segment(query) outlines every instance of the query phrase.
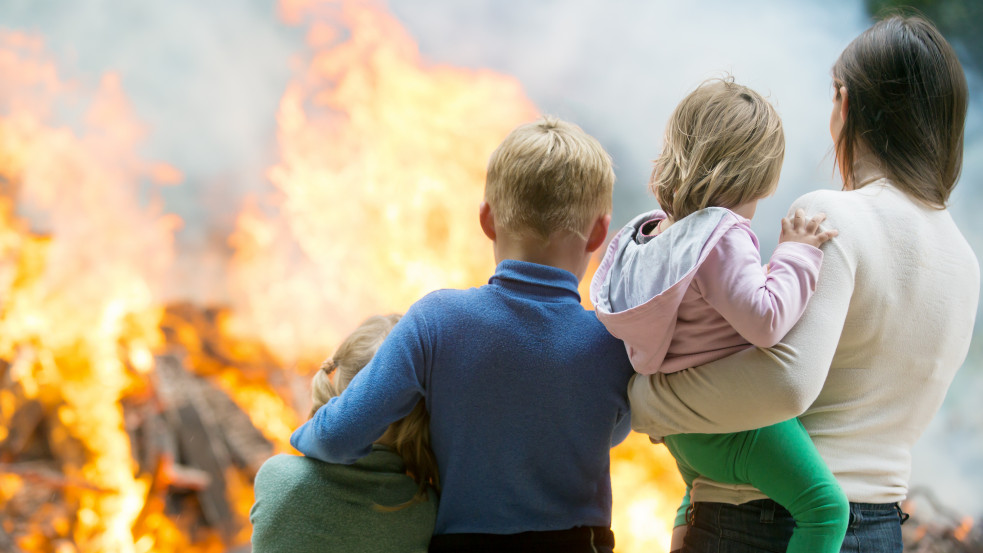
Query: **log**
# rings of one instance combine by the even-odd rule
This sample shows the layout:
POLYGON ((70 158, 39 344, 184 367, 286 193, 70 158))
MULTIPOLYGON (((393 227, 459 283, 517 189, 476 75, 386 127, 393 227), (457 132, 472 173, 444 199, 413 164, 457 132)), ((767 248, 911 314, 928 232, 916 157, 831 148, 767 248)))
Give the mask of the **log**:
MULTIPOLYGON (((12 537, 7 533, 7 529, 5 529, 6 524, 0 524, 0 551, 12 553, 25 553, 15 543, 12 537)), ((3 523, 7 523, 6 519, 3 523)))
POLYGON ((232 508, 226 497, 226 482, 224 470, 230 465, 230 457, 221 435, 221 428, 216 424, 214 415, 203 396, 199 379, 185 370, 182 363, 173 355, 157 357, 157 391, 164 409, 164 418, 173 429, 180 429, 177 433, 179 448, 178 462, 208 474, 210 484, 195 493, 206 521, 228 538, 234 533, 232 508))
MULTIPOLYGON (((157 357, 155 370, 146 376, 146 386, 122 401, 125 429, 140 474, 153 476, 141 519, 153 513, 167 513, 194 542, 197 531, 220 535, 229 544, 240 531, 241 518, 227 499, 228 478, 252 478, 262 463, 274 452, 274 446, 253 424, 249 415, 209 377, 234 369, 242 381, 279 382, 284 389, 297 382, 292 372, 282 370, 260 344, 235 342, 222 335, 217 320, 222 310, 200 308, 189 304, 168 308, 162 329, 167 337, 168 353, 157 357)), ((11 360, 0 359, 0 391, 16 394, 0 422, 10 428, 0 443, 0 473, 16 474, 26 483, 0 505, 0 552, 24 553, 15 546, 31 535, 46 552, 56 546, 70 552, 74 546, 63 525, 75 523, 77 504, 70 499, 78 494, 65 491, 81 489, 103 493, 112 493, 62 471, 81 466, 90 453, 74 437, 53 442, 52 430, 63 424, 53 416, 52 407, 26 397, 10 374, 11 360)), ((18 363, 31 362, 37 352, 28 345, 17 349, 18 363)))
POLYGON ((23 452, 44 417, 44 410, 40 402, 32 399, 23 402, 10 419, 7 436, 0 444, 0 462, 13 462, 23 452))
POLYGON ((233 463, 237 466, 247 470, 250 478, 254 477, 262 463, 273 454, 274 446, 253 424, 248 415, 222 390, 214 387, 202 390, 204 397, 208 402, 212 411, 223 429, 222 435, 233 463))
POLYGON ((0 474, 15 474, 36 487, 41 487, 62 489, 71 487, 110 494, 110 490, 94 485, 84 480, 67 476, 55 469, 50 467, 48 462, 26 462, 24 463, 0 463, 0 474))

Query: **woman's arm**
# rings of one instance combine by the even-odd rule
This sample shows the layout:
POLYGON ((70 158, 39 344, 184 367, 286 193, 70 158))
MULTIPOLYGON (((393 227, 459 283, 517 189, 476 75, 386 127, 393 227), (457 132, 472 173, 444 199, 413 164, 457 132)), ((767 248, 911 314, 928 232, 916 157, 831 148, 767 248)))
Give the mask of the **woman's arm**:
MULTIPOLYGON (((633 429, 656 438, 682 433, 719 433, 740 431, 767 426, 799 415, 809 407, 821 391, 838 343, 853 291, 855 265, 837 237, 823 245, 824 258, 815 292, 801 319, 778 345, 769 349, 752 348, 702 366, 669 374, 635 375, 629 385, 633 429)), ((809 212, 834 210, 805 207, 809 212)))

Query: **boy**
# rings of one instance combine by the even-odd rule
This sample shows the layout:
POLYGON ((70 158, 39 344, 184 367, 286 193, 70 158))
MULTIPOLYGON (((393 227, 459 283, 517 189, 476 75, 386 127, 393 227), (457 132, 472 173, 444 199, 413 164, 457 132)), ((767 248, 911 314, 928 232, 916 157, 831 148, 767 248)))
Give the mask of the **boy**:
POLYGON ((610 158, 597 141, 574 125, 551 117, 515 128, 491 156, 478 221, 492 242, 498 269, 485 286, 464 290, 439 290, 424 297, 410 308, 367 366, 338 398, 333 399, 292 435, 291 444, 306 455, 337 463, 351 463, 365 455, 390 424, 409 413, 420 398, 425 398, 430 417, 432 445, 438 464, 442 491, 430 551, 612 551, 609 448, 624 439, 629 430, 626 385, 633 372, 623 344, 611 336, 593 314, 581 307, 578 287, 592 253, 603 244, 609 226, 614 176, 610 158))

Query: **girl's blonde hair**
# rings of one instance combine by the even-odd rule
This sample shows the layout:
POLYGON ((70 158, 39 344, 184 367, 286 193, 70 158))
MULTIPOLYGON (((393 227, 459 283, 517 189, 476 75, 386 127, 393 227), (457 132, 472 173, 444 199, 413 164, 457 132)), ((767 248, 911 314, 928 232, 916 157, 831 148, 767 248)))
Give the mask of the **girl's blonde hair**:
POLYGON ((664 149, 654 165, 650 186, 663 210, 674 220, 678 220, 698 210, 713 206, 730 208, 771 195, 776 187, 784 158, 785 146, 782 122, 772 105, 752 89, 735 83, 731 77, 705 81, 676 107, 667 126, 664 149))
MULTIPOLYGON (((331 399, 341 394, 358 372, 368 364, 385 338, 402 316, 400 314, 372 316, 359 325, 341 344, 332 357, 324 361, 312 380, 312 395, 313 403, 310 416, 331 399), (335 373, 332 381, 331 374, 335 373)), ((404 461, 407 469, 419 486, 417 494, 408 502, 396 508, 401 508, 410 504, 428 499, 428 487, 439 492, 439 480, 436 461, 430 445, 429 416, 422 399, 409 415, 391 424, 387 433, 391 438, 391 446, 404 461)))

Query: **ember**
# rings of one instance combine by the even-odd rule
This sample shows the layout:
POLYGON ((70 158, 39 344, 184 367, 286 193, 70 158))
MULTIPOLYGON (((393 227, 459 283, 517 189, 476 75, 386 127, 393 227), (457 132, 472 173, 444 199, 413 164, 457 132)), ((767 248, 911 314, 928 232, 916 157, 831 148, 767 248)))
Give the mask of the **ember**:
POLYGON ((978 521, 974 523, 971 517, 961 517, 943 504, 930 490, 916 488, 911 490, 909 498, 904 505, 904 510, 911 514, 910 518, 902 527, 905 551, 912 553, 983 553, 983 532, 978 521))

